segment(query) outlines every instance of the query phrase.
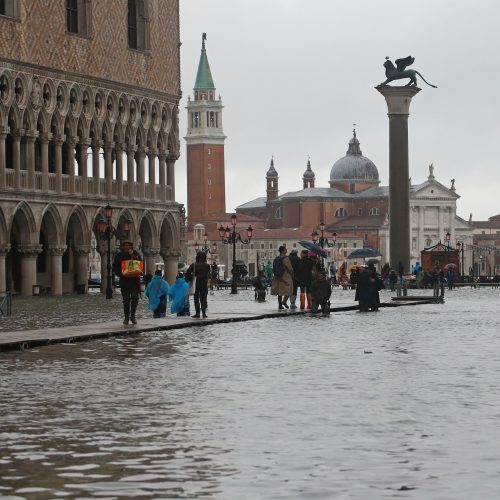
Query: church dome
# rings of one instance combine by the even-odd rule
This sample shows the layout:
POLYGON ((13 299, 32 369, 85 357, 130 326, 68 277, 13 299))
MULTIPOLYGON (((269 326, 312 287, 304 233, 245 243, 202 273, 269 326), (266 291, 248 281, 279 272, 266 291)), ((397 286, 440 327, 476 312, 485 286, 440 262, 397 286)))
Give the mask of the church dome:
POLYGON ((360 148, 360 144, 356 136, 356 132, 354 129, 353 137, 349 142, 349 147, 346 156, 336 161, 333 166, 330 173, 330 182, 341 181, 350 181, 379 182, 379 176, 378 171, 374 163, 369 159, 363 156, 360 148))
POLYGON ((311 179, 315 178, 315 175, 311 168, 311 164, 309 159, 308 158, 307 167, 307 168, 303 175, 303 178, 307 179, 311 179))

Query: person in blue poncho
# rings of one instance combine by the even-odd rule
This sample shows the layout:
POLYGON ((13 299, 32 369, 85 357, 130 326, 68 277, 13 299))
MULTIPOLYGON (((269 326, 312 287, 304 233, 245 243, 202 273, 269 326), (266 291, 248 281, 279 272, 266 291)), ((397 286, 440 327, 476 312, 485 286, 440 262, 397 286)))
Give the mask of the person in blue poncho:
POLYGON ((154 275, 145 290, 145 296, 149 298, 149 309, 153 311, 153 318, 161 318, 166 316, 166 309, 169 292, 169 286, 166 280, 163 279, 162 272, 161 270, 156 270, 154 275))
POLYGON ((175 282, 170 288, 169 293, 169 297, 171 301, 171 313, 175 314, 175 313, 179 316, 190 316, 189 297, 189 284, 185 281, 183 273, 179 273, 175 282))

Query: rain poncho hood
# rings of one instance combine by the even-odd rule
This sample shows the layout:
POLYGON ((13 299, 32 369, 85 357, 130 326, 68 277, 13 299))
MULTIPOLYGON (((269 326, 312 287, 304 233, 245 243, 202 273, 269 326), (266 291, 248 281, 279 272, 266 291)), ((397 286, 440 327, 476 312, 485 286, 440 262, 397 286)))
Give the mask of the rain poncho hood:
POLYGON ((184 309, 186 300, 188 300, 188 290, 189 286, 184 278, 178 278, 172 286, 170 287, 169 296, 171 300, 171 313, 177 313, 184 309))
POLYGON ((151 281, 148 285, 145 291, 145 295, 149 298, 149 309, 155 311, 160 304, 160 302, 166 303, 170 288, 167 282, 162 278, 164 277, 158 275, 154 275, 151 281), (164 296, 164 300, 159 299, 164 296))

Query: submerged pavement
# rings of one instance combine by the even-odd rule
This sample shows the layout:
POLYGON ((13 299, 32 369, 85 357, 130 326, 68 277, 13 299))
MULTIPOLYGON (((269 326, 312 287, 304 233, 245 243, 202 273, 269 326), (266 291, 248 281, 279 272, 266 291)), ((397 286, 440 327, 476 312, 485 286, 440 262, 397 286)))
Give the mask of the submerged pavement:
MULTIPOLYGON (((111 336, 135 335, 144 332, 167 330, 222 323, 247 321, 301 314, 311 314, 307 311, 291 310, 278 311, 276 298, 269 295, 265 303, 256 303, 252 290, 241 290, 237 295, 232 295, 226 290, 213 291, 209 296, 208 319, 200 319, 170 315, 165 318, 156 319, 152 318, 152 312, 147 309, 147 299, 140 300, 137 316, 138 325, 122 325, 121 294, 115 294, 112 300, 106 300, 101 294, 79 295, 71 295, 60 297, 15 298, 13 302, 13 316, 0 319, 0 351, 29 348, 56 343, 69 343, 111 336)), ((354 299, 354 290, 343 290, 333 289, 331 313, 339 313, 358 309, 354 299)), ((382 307, 408 305, 414 304, 393 302, 391 291, 383 291, 381 295, 382 307)), ((419 298, 433 300, 428 290, 426 294, 419 294, 419 298)))

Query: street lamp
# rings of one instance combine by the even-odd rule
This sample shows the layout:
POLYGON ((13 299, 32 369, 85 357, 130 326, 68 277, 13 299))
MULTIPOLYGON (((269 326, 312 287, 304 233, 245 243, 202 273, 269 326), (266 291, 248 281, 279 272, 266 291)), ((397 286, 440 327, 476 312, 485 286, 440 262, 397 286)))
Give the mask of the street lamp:
MULTIPOLYGON (((322 249, 326 247, 330 247, 331 248, 335 247, 336 243, 337 233, 333 231, 331 241, 326 237, 324 237, 325 224, 322 220, 318 226, 320 230, 321 234, 320 236, 317 232, 315 228, 311 235, 313 243, 318 243, 322 249)), ((321 259, 322 265, 322 269, 324 269, 324 258, 322 254, 321 259)))
POLYGON ((246 239, 242 238, 240 234, 236 232, 237 215, 234 212, 231 216, 231 220, 232 230, 227 225, 224 229, 222 223, 218 230, 221 240, 223 244, 232 244, 233 255, 232 260, 233 260, 231 294, 238 294, 237 288, 236 274, 236 242, 240 242, 243 244, 248 244, 252 238, 253 230, 251 225, 246 229, 247 235, 246 239))
POLYGON ((99 231, 101 239, 107 240, 107 274, 106 295, 106 299, 112 299, 113 295, 112 286, 111 252, 111 241, 112 237, 116 237, 118 239, 124 239, 127 237, 131 227, 131 221, 127 219, 123 221, 123 229, 124 233, 119 233, 117 229, 113 227, 111 219, 112 219, 113 209, 108 203, 104 209, 105 219, 101 216, 97 222, 97 227, 99 231))
POLYGON ((203 249, 206 255, 210 254, 213 256, 217 251, 217 243, 213 243, 211 248, 209 248, 208 243, 208 236, 206 232, 203 236, 204 244, 204 245, 203 249))
POLYGON ((445 240, 447 244, 447 264, 449 264, 449 260, 450 244, 450 238, 451 236, 449 232, 448 231, 445 235, 445 240))
POLYGON ((462 242, 457 242, 456 245, 460 254, 461 270, 462 281, 464 278, 464 243, 462 242))

